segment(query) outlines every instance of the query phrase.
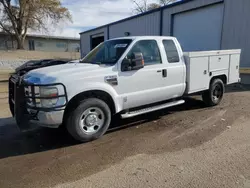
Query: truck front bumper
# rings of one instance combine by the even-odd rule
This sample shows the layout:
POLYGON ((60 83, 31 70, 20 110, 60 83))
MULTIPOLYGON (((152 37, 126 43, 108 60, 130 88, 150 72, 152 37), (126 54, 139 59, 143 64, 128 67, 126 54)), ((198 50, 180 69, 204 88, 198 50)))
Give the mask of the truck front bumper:
POLYGON ((34 119, 30 119, 30 122, 39 126, 54 128, 58 128, 63 122, 63 118, 64 110, 59 110, 61 111, 55 111, 47 112, 39 111, 34 119))
MULTIPOLYGON (((13 116, 16 120, 18 126, 21 130, 25 130, 29 129, 31 124, 46 127, 54 128, 58 128, 63 122, 63 117, 65 108, 68 101, 67 102, 66 89, 64 85, 65 92, 65 96, 66 100, 65 104, 56 108, 40 108, 35 106, 33 109, 28 107, 27 104, 27 99, 24 94, 25 93, 23 84, 21 84, 20 79, 21 79, 18 75, 14 75, 10 77, 9 82, 9 104, 10 110, 13 116)), ((31 97, 34 98, 35 94, 31 97)))

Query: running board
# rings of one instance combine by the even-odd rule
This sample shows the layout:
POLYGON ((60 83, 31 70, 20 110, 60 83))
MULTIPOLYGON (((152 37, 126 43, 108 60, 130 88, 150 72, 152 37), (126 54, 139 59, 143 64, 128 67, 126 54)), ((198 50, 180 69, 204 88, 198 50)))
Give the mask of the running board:
POLYGON ((126 114, 121 114, 121 117, 124 119, 133 117, 147 113, 159 110, 170 107, 183 104, 184 103, 186 102, 183 100, 177 100, 179 101, 175 101, 171 102, 158 105, 138 110, 125 113, 126 114))

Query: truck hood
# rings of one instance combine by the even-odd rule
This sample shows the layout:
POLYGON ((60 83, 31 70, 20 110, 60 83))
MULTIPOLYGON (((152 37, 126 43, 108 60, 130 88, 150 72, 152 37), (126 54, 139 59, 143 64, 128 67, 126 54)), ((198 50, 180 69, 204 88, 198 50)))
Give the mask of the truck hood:
POLYGON ((29 72, 24 76, 24 81, 32 83, 41 84, 45 84, 58 82, 69 78, 74 79, 86 77, 93 76, 97 74, 97 72, 101 72, 108 68, 112 66, 108 65, 88 64, 84 63, 68 63, 70 64, 66 64, 48 67, 36 69, 29 72))

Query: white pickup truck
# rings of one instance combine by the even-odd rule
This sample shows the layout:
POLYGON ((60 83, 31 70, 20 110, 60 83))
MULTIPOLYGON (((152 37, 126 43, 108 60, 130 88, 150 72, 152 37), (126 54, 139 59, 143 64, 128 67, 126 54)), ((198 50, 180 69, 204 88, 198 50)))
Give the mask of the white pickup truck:
POLYGON ((129 118, 142 114, 182 104, 185 102, 181 96, 196 93, 201 93, 204 101, 208 106, 213 106, 219 104, 222 99, 224 92, 224 85, 240 82, 239 73, 239 66, 241 50, 231 50, 211 51, 191 52, 183 53, 181 47, 176 38, 172 37, 144 36, 138 37, 125 37, 113 39, 100 44, 87 55, 77 63, 72 63, 33 70, 26 74, 18 82, 12 81, 16 84, 14 97, 11 101, 15 103, 15 110, 14 115, 20 128, 28 123, 34 123, 38 125, 54 128, 61 126, 66 126, 70 134, 76 139, 83 142, 96 139, 103 135, 109 127, 112 115, 116 114, 120 114, 122 118, 129 118))

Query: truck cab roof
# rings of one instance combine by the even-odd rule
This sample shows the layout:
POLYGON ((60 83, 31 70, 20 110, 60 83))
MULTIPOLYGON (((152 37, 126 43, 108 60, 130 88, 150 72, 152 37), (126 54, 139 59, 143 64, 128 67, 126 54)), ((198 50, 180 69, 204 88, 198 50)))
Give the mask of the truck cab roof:
POLYGON ((130 36, 126 37, 121 37, 110 39, 109 41, 113 40, 124 39, 131 39, 133 40, 138 39, 142 40, 147 39, 176 39, 175 37, 167 36, 130 36))

